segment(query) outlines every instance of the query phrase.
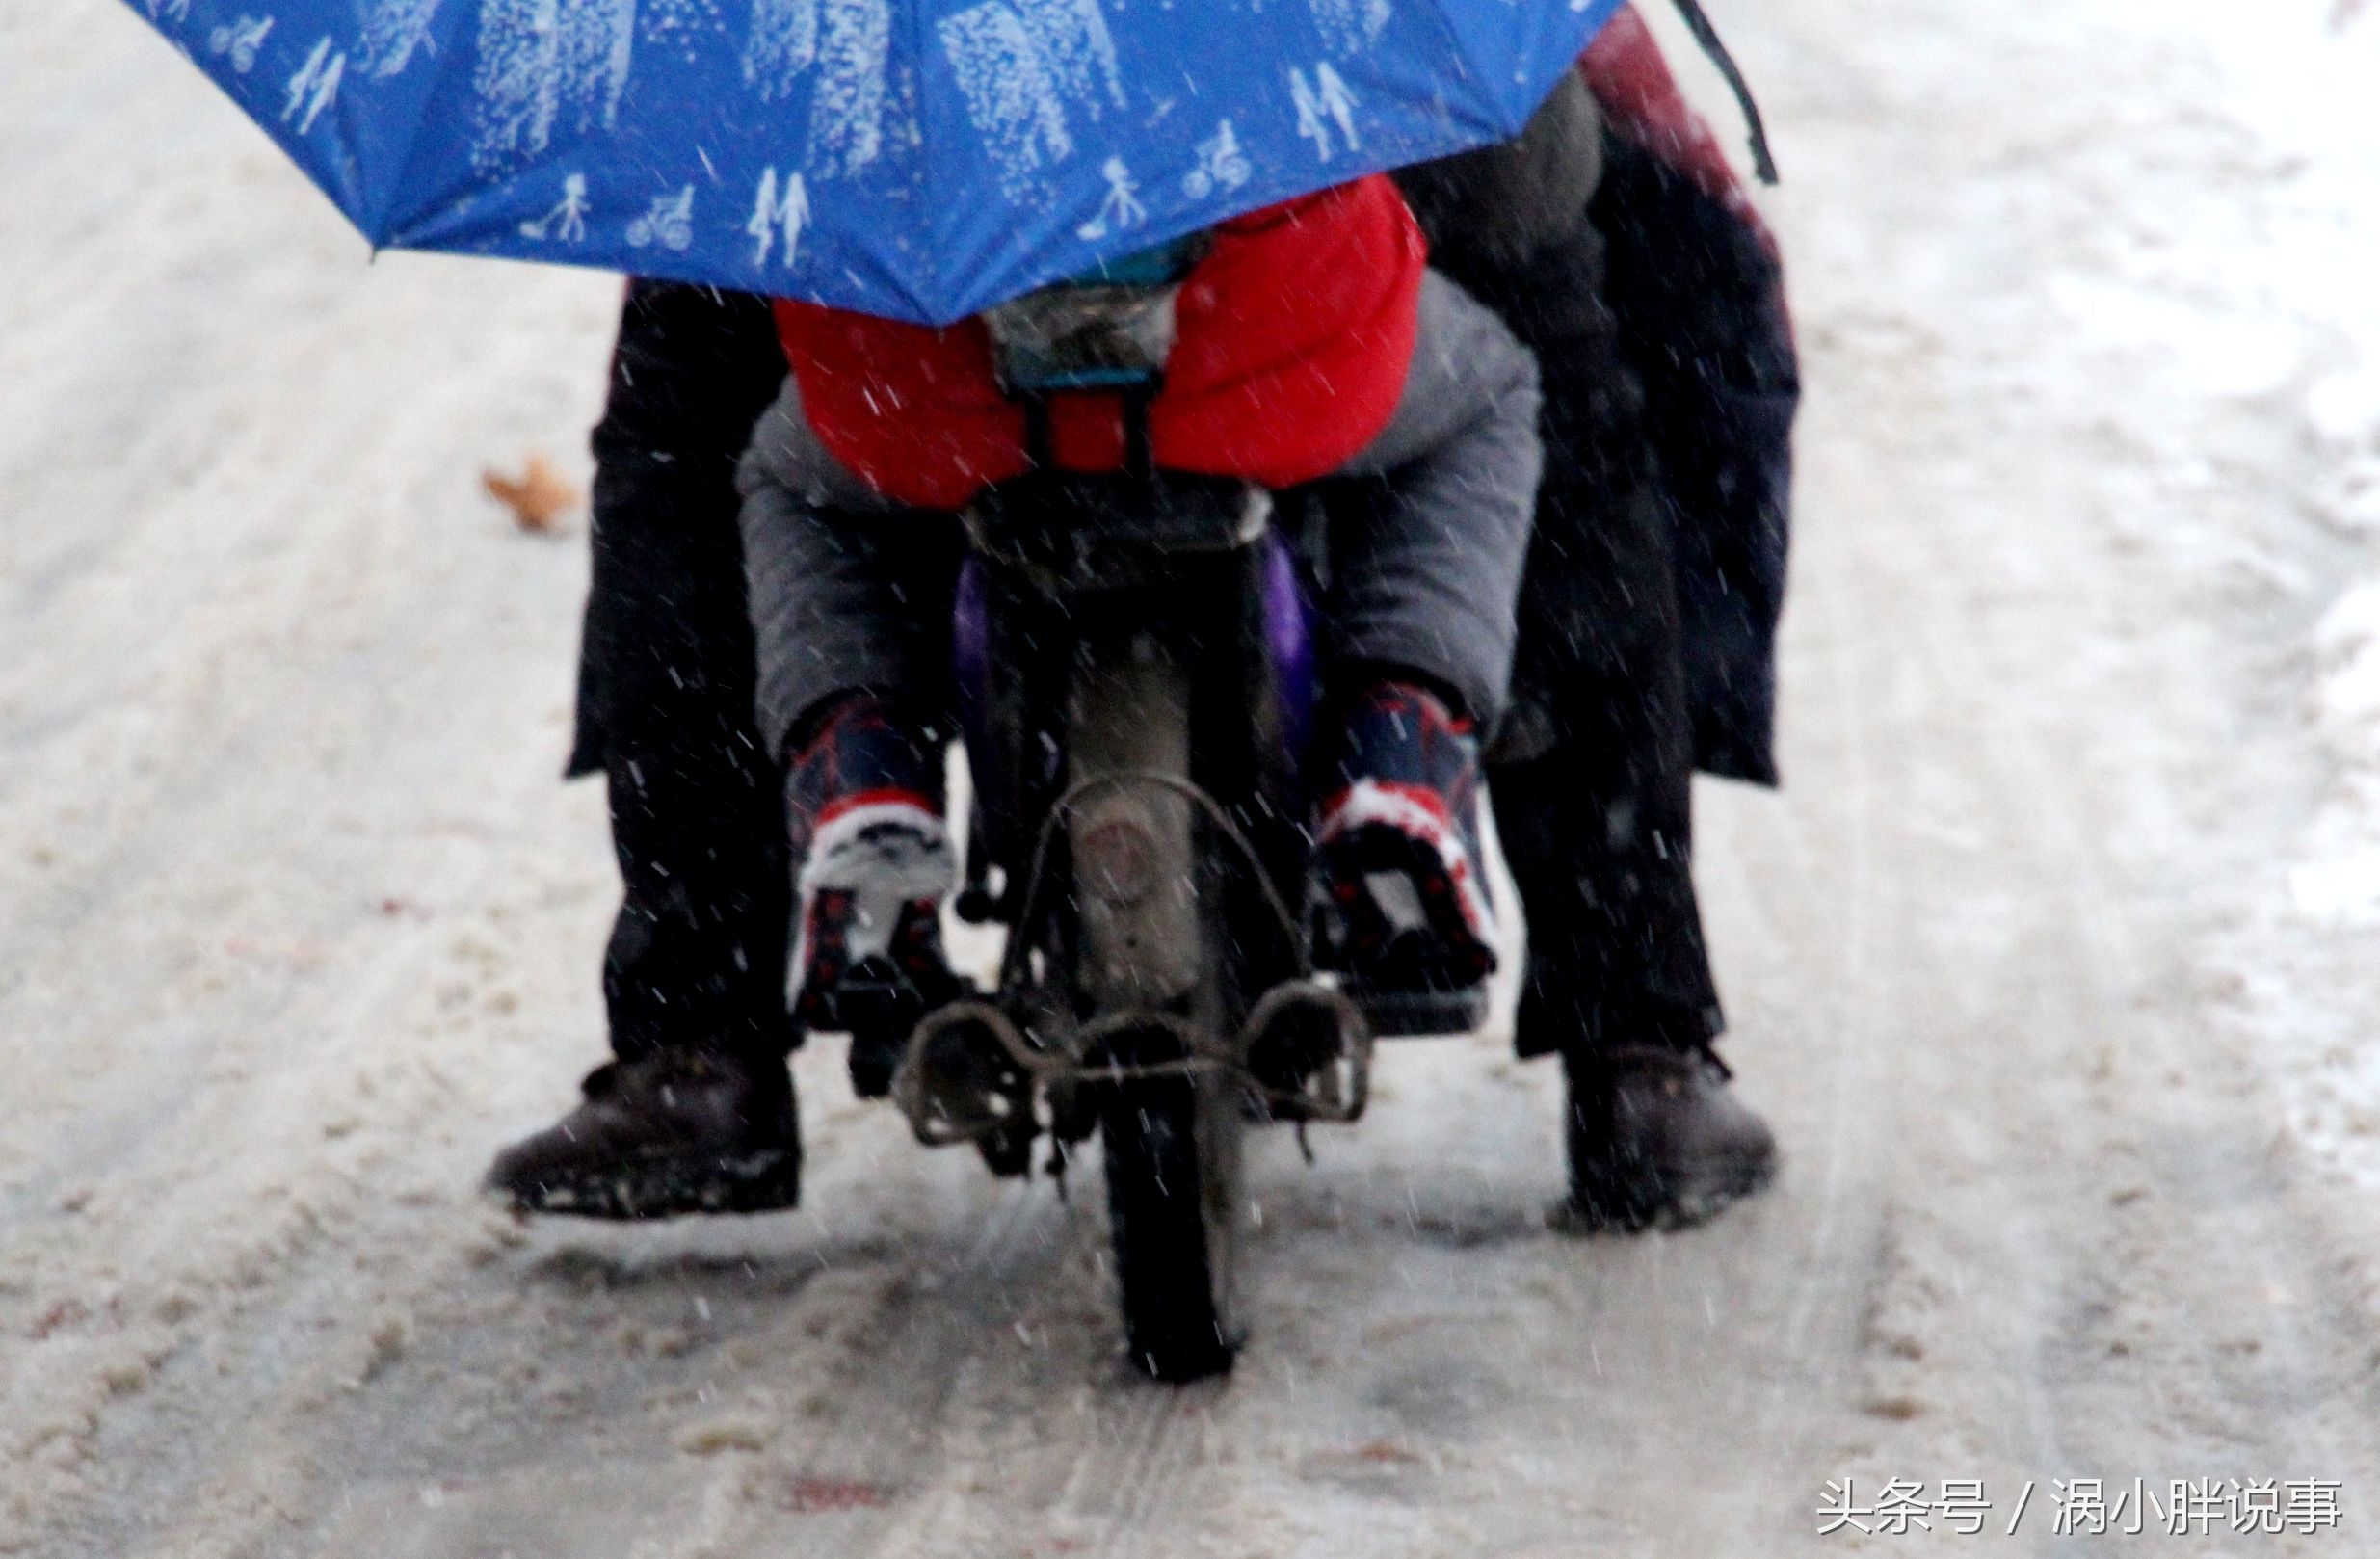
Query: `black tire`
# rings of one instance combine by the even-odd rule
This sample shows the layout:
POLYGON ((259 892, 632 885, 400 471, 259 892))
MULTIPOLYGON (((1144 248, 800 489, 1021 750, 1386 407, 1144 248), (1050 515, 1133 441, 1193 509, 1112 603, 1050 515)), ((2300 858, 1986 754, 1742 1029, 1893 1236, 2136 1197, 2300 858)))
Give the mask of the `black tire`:
MULTIPOLYGON (((1237 1342, 1227 1308, 1235 1225, 1230 1206, 1212 1207, 1217 1176, 1201 1141, 1201 1088, 1186 1079, 1162 1079, 1120 1091, 1103 1117, 1102 1129, 1112 1236, 1128 1358, 1135 1367, 1160 1383, 1182 1384, 1225 1373, 1231 1367, 1237 1342)), ((1229 1124, 1214 1136, 1224 1153, 1237 1154, 1236 1131, 1229 1124)))
MULTIPOLYGON (((1154 1380, 1180 1384, 1228 1371, 1236 1342, 1232 1306, 1237 1268, 1241 1127, 1237 1082, 1204 1072, 1116 1084, 1100 1108, 1113 1246, 1128 1360, 1154 1380)), ((1077 975, 1097 1011, 1171 1006, 1205 1035, 1231 1035, 1240 1016, 1212 842, 1188 801, 1160 792, 1118 792, 1113 815, 1140 832, 1147 861, 1128 873, 1149 881, 1128 893, 1077 854, 1075 902, 1083 942, 1077 975), (1177 895, 1162 885, 1199 885, 1177 895)), ((1185 783, 1190 780, 1191 679, 1188 666, 1155 641, 1134 635, 1093 655, 1075 684, 1069 758, 1077 782, 1113 775, 1155 775, 1185 783)), ((1182 1060, 1181 1040, 1166 1028, 1112 1040, 1113 1058, 1129 1066, 1182 1060)), ((1092 804, 1083 806, 1071 825, 1080 838, 1098 836, 1092 804)))

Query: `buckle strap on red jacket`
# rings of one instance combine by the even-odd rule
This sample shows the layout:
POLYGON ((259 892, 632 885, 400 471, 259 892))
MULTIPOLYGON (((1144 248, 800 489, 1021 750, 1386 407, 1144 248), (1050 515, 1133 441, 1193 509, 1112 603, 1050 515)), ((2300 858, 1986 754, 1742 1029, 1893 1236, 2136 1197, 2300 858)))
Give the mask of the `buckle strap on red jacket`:
MULTIPOLYGON (((1401 198, 1386 176, 1373 175, 1234 219, 1217 227, 1213 245, 1183 283, 1165 385, 1149 411, 1156 463, 1170 469, 1288 487, 1330 474, 1372 440, 1392 417, 1410 367, 1426 246, 1401 198)), ((809 421, 825 447, 851 471, 895 501, 921 508, 957 509, 984 487, 1026 471, 1024 411, 998 392, 988 333, 980 318, 935 330, 786 300, 775 304, 779 331, 809 421)), ((1125 457, 1122 405, 1118 396, 1087 393, 1053 397, 1050 427, 1056 464, 1081 472, 1120 469, 1125 457)))

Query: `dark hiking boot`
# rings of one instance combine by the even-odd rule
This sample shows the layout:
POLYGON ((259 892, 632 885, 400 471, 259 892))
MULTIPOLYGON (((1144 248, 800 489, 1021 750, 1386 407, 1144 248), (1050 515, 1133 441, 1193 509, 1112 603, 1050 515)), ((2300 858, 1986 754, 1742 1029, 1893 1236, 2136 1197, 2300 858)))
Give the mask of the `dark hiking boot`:
POLYGON ((1728 1069, 1706 1048, 1681 1051, 1642 1045, 1564 1057, 1569 1087, 1566 1130, 1571 1194, 1550 1218, 1555 1229, 1568 1232, 1623 1232, 1689 1227, 1711 1218, 1732 1202, 1763 1189, 1774 1176, 1778 1158, 1774 1136, 1764 1122, 1732 1095, 1728 1069))
POLYGON ((1477 831, 1478 748, 1467 723, 1454 719, 1440 699, 1412 685, 1383 682, 1351 704, 1321 772, 1329 792, 1320 809, 1315 855, 1321 961, 1369 991, 1464 991, 1480 986, 1495 967, 1494 933, 1477 831))
POLYGON ((508 1148, 495 1158, 485 1185, 519 1210, 618 1220, 653 1219, 692 1213, 752 1213, 798 1205, 802 1150, 790 1073, 780 1060, 748 1063, 701 1052, 675 1052, 600 1067, 583 1083, 584 1100, 558 1123, 508 1148))
POLYGON ((850 1034, 849 1069, 856 1093, 866 1098, 885 1096, 901 1052, 920 1017, 961 993, 962 983, 949 967, 941 939, 939 910, 956 878, 955 860, 945 825, 940 745, 921 727, 901 720, 880 700, 857 696, 831 712, 792 760, 788 780, 789 821, 798 872, 800 938, 795 957, 795 1018, 807 1030, 850 1034))

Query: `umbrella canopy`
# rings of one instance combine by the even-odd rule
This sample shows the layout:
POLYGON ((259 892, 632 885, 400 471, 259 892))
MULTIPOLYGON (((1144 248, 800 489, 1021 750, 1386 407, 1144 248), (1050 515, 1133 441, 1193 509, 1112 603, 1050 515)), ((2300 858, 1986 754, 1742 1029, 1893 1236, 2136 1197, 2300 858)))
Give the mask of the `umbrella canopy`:
POLYGON ((1103 261, 1297 194, 1515 133, 1621 0, 128 0, 261 124, 375 245, 577 264, 786 295, 928 324, 944 323, 1103 261))

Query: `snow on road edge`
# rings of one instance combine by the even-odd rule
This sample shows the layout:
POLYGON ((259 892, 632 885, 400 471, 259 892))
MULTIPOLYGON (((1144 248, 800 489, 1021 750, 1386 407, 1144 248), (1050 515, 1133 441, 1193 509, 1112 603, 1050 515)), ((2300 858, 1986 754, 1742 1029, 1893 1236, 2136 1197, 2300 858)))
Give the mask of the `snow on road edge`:
POLYGON ((2380 1007, 2380 120, 2369 113, 2369 93, 2380 77, 2380 16, 2328 27, 2329 8, 2308 2, 2244 31, 2236 8, 2192 0, 2153 8, 2170 25, 2181 17, 2219 41, 2237 95, 2230 107, 2293 167, 2290 189, 2276 198, 2263 248, 2261 295, 2276 306, 2268 324, 2304 329, 2328 341, 2332 366, 2305 391, 2300 504, 2332 533, 2340 574, 2298 660, 2304 712, 2330 770, 2324 796, 2295 859, 2285 863, 2243 926, 2217 954, 2237 991, 2237 1014, 2281 1084, 2292 1139, 2332 1181, 2380 1190, 2380 1048, 2372 1045, 2371 1017, 2380 1007))

